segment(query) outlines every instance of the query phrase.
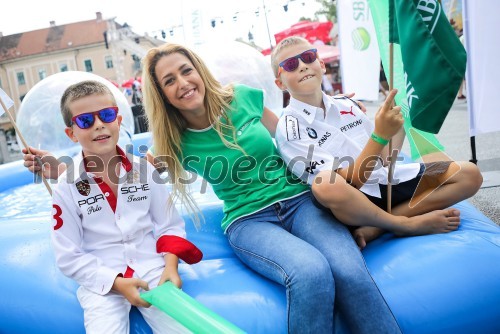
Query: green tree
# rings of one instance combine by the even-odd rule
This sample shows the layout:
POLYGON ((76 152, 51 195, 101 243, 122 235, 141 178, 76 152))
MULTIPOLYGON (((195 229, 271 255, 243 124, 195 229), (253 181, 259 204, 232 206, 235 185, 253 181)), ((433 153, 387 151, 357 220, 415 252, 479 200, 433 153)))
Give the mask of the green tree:
POLYGON ((327 20, 333 22, 337 22, 336 3, 336 0, 316 0, 319 4, 321 4, 322 8, 315 12, 315 17, 317 21, 319 17, 321 15, 325 15, 327 20))

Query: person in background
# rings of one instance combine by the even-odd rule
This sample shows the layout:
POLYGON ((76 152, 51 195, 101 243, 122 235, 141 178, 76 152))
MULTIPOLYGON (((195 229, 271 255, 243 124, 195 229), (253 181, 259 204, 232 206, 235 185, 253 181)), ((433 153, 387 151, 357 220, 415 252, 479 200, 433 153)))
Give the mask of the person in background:
MULTIPOLYGON (((465 97, 464 92, 466 82, 465 81, 465 76, 458 91, 457 99, 462 100, 466 99, 466 95, 465 97)), ((463 29, 461 29, 460 28, 459 39, 464 47, 465 47, 465 37, 463 33, 463 29)))
POLYGON ((321 86, 323 91, 328 95, 333 95, 334 93, 333 84, 332 86, 331 68, 328 66, 327 65, 325 74, 323 74, 322 80, 322 84, 321 86))

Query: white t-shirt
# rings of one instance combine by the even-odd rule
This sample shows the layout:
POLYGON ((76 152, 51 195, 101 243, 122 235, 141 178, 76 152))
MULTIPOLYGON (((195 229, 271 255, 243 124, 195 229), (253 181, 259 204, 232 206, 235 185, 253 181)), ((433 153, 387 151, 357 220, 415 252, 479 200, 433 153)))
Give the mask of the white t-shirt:
MULTIPOLYGON (((324 170, 335 170, 339 168, 345 168, 357 158, 369 139, 374 129, 374 125, 353 101, 345 97, 333 97, 323 93, 323 97, 326 113, 321 109, 291 98, 290 103, 284 110, 278 124, 275 138, 281 155, 290 170, 304 181, 311 184, 318 173, 324 170)), ((387 184, 388 174, 388 168, 378 164, 360 190, 369 195, 381 198, 379 184, 387 184)), ((416 163, 397 164, 394 171, 393 184, 410 180, 416 176, 420 169, 420 164, 416 163)))

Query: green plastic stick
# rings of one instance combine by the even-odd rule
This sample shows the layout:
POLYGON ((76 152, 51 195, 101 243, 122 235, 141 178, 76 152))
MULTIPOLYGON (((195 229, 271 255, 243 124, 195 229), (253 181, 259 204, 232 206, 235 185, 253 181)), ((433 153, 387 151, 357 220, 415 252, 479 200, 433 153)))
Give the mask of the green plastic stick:
POLYGON ((203 305, 178 288, 170 282, 165 283, 147 292, 141 293, 141 298, 160 309, 185 327, 194 333, 227 334, 236 334, 245 333, 240 329, 203 305))

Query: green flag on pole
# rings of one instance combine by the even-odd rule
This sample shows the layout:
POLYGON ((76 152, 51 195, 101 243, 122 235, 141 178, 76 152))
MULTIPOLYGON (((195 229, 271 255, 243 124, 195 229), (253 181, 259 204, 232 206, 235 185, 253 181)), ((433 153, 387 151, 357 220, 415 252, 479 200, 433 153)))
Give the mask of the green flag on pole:
POLYGON ((438 0, 389 0, 389 41, 400 45, 401 54, 405 76, 406 93, 409 109, 411 124, 416 128, 427 132, 438 133, 454 101, 465 74, 466 64, 466 53, 464 48, 450 24, 438 0))
MULTIPOLYGON (((413 160, 418 160, 421 156, 432 153, 443 152, 444 148, 433 134, 421 131, 412 127, 406 95, 406 89, 405 78, 401 56, 401 50, 399 44, 393 44, 393 64, 394 88, 399 89, 395 99, 396 104, 402 108, 402 112, 405 119, 404 127, 407 136, 411 151, 411 156, 413 160)), ((389 78, 389 19, 389 0, 369 0, 370 11, 373 18, 375 28, 382 62, 387 78, 389 78)))

